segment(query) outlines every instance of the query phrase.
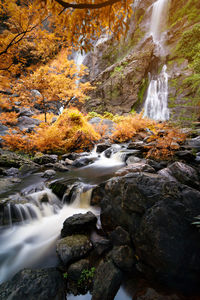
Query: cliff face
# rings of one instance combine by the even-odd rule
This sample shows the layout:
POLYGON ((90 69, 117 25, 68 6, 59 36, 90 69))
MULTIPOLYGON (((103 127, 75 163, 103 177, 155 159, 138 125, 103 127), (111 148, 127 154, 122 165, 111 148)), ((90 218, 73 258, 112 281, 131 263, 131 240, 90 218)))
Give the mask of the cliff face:
POLYGON ((130 20, 130 27, 127 35, 118 42, 114 41, 110 38, 99 41, 93 51, 86 58, 84 62, 89 68, 89 79, 97 88, 91 93, 90 98, 85 105, 86 111, 96 111, 101 113, 105 111, 121 114, 127 113, 134 110, 139 111, 143 108, 149 82, 149 71, 152 75, 157 74, 161 71, 163 65, 167 64, 167 72, 169 76, 169 90, 168 105, 170 109, 170 119, 185 125, 190 125, 190 123, 197 120, 199 115, 200 91, 200 55, 198 56, 200 49, 200 4, 199 0, 170 0, 167 21, 167 25, 164 29, 165 42, 164 44, 165 54, 163 58, 158 56, 155 45, 152 39, 149 35, 150 20, 152 12, 152 4, 156 1, 152 0, 135 1, 134 13, 130 20), (193 41, 190 46, 192 53, 188 53, 188 44, 187 42, 188 30, 190 33, 189 41, 193 41), (199 27, 199 36, 198 33, 198 25, 199 27))

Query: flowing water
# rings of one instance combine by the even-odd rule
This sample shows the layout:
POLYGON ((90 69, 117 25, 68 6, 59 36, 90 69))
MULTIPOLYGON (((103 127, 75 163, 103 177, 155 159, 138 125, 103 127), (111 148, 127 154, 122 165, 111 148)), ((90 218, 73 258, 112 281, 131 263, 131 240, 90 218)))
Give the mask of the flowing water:
POLYGON ((111 148, 110 158, 105 157, 105 153, 99 154, 94 150, 88 157, 96 159, 95 162, 85 167, 66 173, 65 177, 69 179, 72 175, 75 178, 79 177, 79 181, 74 184, 75 187, 72 196, 73 202, 69 204, 65 204, 52 193, 50 189, 46 188, 44 182, 42 182, 41 174, 36 174, 29 176, 29 180, 25 179, 23 183, 19 183, 19 188, 15 187, 14 191, 8 191, 6 195, 2 193, 1 197, 10 198, 4 212, 7 216, 8 224, 0 227, 0 282, 7 280, 20 270, 27 267, 35 268, 49 266, 55 266, 57 263, 57 258, 55 250, 56 241, 59 237, 65 219, 74 214, 80 213, 84 213, 90 210, 98 216, 99 214, 99 209, 90 206, 90 201, 92 190, 95 184, 111 177, 113 173, 125 164, 123 160, 126 150, 122 147, 116 145, 111 148), (44 202, 44 197, 48 197, 48 202, 44 202), (39 185, 39 191, 35 191, 39 185), (35 187, 32 181, 36 182, 35 187))
MULTIPOLYGON (((167 69, 166 65, 164 65, 159 75, 155 76, 150 75, 150 83, 147 92, 147 96, 145 101, 144 110, 144 116, 159 121, 165 121, 169 119, 168 98, 168 78, 167 69)), ((150 35, 152 35, 153 40, 155 44, 155 50, 159 57, 163 57, 165 54, 164 40, 165 42, 164 32, 162 31, 166 24, 167 13, 169 2, 169 0, 157 0, 152 7, 152 12, 150 26, 150 35)))

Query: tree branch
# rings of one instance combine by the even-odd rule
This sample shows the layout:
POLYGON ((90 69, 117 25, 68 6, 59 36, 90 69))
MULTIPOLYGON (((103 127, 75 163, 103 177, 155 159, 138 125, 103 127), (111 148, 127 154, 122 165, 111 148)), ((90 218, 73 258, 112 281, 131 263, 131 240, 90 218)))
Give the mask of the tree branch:
POLYGON ((54 0, 65 8, 83 9, 97 9, 112 5, 118 2, 121 2, 121 0, 108 0, 104 2, 96 4, 92 4, 91 2, 91 4, 87 3, 76 4, 65 2, 62 0, 54 0))

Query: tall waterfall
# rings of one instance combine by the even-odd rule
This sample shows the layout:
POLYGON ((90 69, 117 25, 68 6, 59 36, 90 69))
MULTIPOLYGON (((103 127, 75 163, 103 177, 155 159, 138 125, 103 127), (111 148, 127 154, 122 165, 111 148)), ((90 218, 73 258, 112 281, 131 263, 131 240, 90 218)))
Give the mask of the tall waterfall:
MULTIPOLYGON (((169 119, 168 98, 168 78, 167 69, 166 65, 164 65, 160 74, 153 78, 152 77, 148 88, 147 95, 144 107, 144 116, 145 116, 158 121, 164 121, 169 119)), ((162 30, 166 23, 167 10, 168 6, 169 0, 157 0, 153 5, 152 9, 152 13, 150 25, 150 33, 156 46, 156 50, 161 58, 165 53, 164 49, 164 45, 162 30)))

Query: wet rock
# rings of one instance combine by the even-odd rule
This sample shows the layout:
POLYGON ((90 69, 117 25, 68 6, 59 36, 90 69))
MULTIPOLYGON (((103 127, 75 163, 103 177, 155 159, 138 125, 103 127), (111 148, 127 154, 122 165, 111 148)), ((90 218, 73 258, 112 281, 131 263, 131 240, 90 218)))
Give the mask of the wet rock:
POLYGON ((39 269, 37 270, 25 269, 16 274, 11 280, 4 283, 0 285, 0 298, 3 300, 18 300, 16 299, 25 300, 36 300, 34 299, 43 300, 65 300, 65 291, 64 280, 62 274, 55 268, 50 268, 48 269, 39 269))
POLYGON ((34 162, 40 165, 51 163, 56 163, 57 159, 57 155, 53 155, 44 154, 34 157, 33 162, 34 162))
POLYGON ((129 165, 119 170, 115 173, 115 176, 123 176, 130 173, 143 172, 155 173, 155 171, 152 167, 147 164, 143 163, 135 163, 130 165, 129 165))
POLYGON ((191 139, 188 141, 188 145, 192 148, 197 149, 195 150, 200 151, 200 136, 196 136, 198 137, 191 139))
POLYGON ((56 180, 52 182, 49 184, 49 188, 52 189, 52 192, 61 199, 64 195, 67 189, 72 185, 79 179, 75 178, 70 178, 66 179, 62 179, 56 180))
POLYGON ((73 162, 74 161, 67 158, 64 160, 64 162, 66 166, 71 165, 72 165, 73 162))
POLYGON ((1 150, 0 153, 0 166, 3 167, 12 167, 19 168, 24 164, 31 164, 32 162, 32 161, 28 159, 23 157, 23 156, 18 155, 15 153, 7 151, 1 150))
POLYGON ((83 235, 71 235, 73 236, 68 236, 62 239, 58 240, 56 247, 56 250, 59 257, 62 263, 65 265, 69 264, 69 263, 84 257, 85 256, 91 251, 92 247, 92 245, 90 241, 87 236, 83 235))
POLYGON ((110 240, 109 240, 106 238, 102 236, 101 236, 95 232, 92 232, 91 236, 90 237, 91 241, 93 245, 95 254, 97 254, 97 257, 101 256, 102 254, 111 249, 112 246, 110 240))
POLYGON ((119 226, 114 229, 116 230, 114 230, 109 234, 109 238, 111 241, 113 245, 117 246, 126 245, 130 245, 131 241, 130 238, 129 233, 122 228, 122 227, 119 226))
POLYGON ((157 171, 158 171, 164 168, 168 165, 168 162, 166 161, 160 161, 160 162, 149 159, 147 159, 146 162, 157 171))
POLYGON ((112 146, 111 145, 110 143, 100 143, 102 144, 98 144, 96 150, 97 153, 101 153, 112 146))
POLYGON ((105 191, 104 186, 105 188, 105 184, 103 184, 105 183, 101 184, 93 189, 92 192, 91 198, 90 205, 95 206, 100 206, 100 203, 104 195, 105 191))
POLYGON ((92 294, 92 300, 113 300, 120 286, 122 279, 122 274, 120 270, 110 261, 106 261, 108 262, 101 262, 97 269, 95 273, 92 294))
POLYGON ((178 157, 180 159, 185 161, 189 163, 195 160, 195 156, 192 151, 188 150, 183 150, 185 151, 176 151, 176 155, 175 153, 176 157, 178 157))
POLYGON ((65 159, 69 159, 73 161, 77 159, 78 157, 79 159, 79 154, 77 153, 67 153, 63 155, 62 154, 62 159, 65 160, 65 159))
POLYGON ((30 163, 26 163, 21 166, 19 170, 21 175, 25 175, 34 173, 40 170, 40 166, 37 164, 32 162, 30 163))
POLYGON ((183 186, 180 191, 180 198, 176 199, 172 198, 157 202, 156 204, 146 211, 142 218, 140 225, 133 234, 133 239, 137 254, 141 260, 154 270, 154 274, 158 275, 159 280, 172 287, 180 287, 184 288, 184 285, 192 287, 193 285, 197 287, 199 286, 200 264, 199 254, 200 248, 200 235, 198 230, 191 224, 200 211, 200 192, 185 186, 183 186))
POLYGON ((0 194, 1 194, 7 191, 12 188, 15 184, 17 184, 21 182, 21 179, 17 178, 0 178, 0 194))
POLYGON ((96 226, 97 219, 95 215, 91 212, 87 212, 86 214, 76 214, 71 217, 68 218, 64 221, 63 226, 61 233, 61 237, 63 237, 77 233, 85 233, 89 232, 95 228, 96 226))
POLYGON ((61 163, 58 163, 58 162, 54 164, 53 167, 55 171, 63 172, 67 172, 70 170, 68 168, 61 163))
POLYGON ((17 176, 19 173, 19 169, 17 168, 11 167, 13 168, 10 168, 4 171, 4 175, 11 176, 17 176))
POLYGON ((198 189, 200 188, 199 183, 199 178, 196 170, 190 166, 185 164, 181 162, 175 162, 168 167, 170 174, 177 179, 180 183, 185 184, 198 189))
POLYGON ((123 271, 128 272, 134 271, 133 270, 134 266, 136 262, 136 258, 134 256, 134 252, 132 248, 126 245, 122 245, 122 246, 115 246, 109 255, 116 266, 123 271))
POLYGON ((93 158, 86 157, 84 158, 75 159, 77 160, 73 161, 72 166, 78 168, 80 168, 88 165, 89 164, 93 163, 96 159, 97 158, 93 158))
POLYGON ((89 260, 87 259, 82 259, 76 262, 71 264, 67 270, 68 277, 70 280, 77 281, 80 279, 81 274, 83 270, 89 269, 89 260))
POLYGON ((164 295, 157 291, 152 288, 148 288, 143 291, 140 291, 139 295, 135 295, 134 298, 134 300, 180 300, 184 298, 178 296, 174 294, 166 295, 164 295))
POLYGON ((55 176, 56 174, 57 173, 53 170, 47 170, 43 173, 42 177, 47 178, 51 178, 55 176))
POLYGON ((126 164, 129 165, 131 165, 135 163, 138 163, 144 160, 136 156, 131 156, 133 155, 129 156, 127 160, 126 159, 126 164))

